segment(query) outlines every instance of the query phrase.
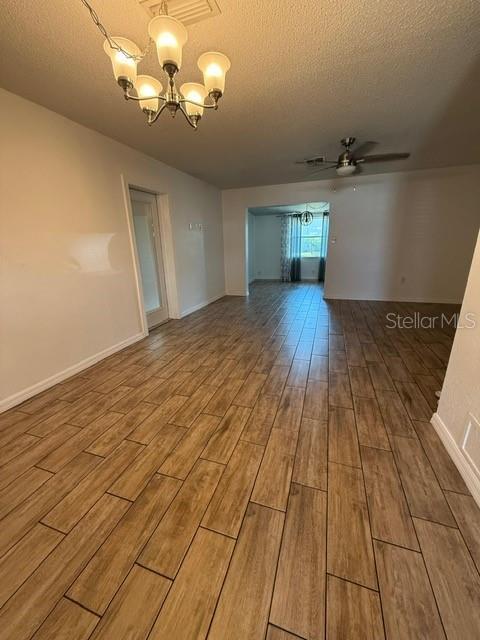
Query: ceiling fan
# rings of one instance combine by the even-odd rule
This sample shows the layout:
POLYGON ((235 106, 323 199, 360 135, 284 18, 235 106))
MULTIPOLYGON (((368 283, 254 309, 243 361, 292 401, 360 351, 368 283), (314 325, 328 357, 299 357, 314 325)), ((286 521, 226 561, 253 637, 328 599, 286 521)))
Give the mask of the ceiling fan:
POLYGON ((329 160, 322 156, 315 156, 311 158, 296 161, 295 163, 308 166, 315 169, 314 174, 326 170, 334 168, 339 176, 348 176, 354 173, 358 169, 361 164, 367 163, 391 161, 405 159, 409 157, 411 153, 399 153, 377 154, 367 155, 370 150, 379 143, 369 141, 364 143, 352 151, 351 148, 356 141, 356 137, 346 137, 341 140, 341 144, 345 147, 345 151, 340 154, 337 160, 329 160))

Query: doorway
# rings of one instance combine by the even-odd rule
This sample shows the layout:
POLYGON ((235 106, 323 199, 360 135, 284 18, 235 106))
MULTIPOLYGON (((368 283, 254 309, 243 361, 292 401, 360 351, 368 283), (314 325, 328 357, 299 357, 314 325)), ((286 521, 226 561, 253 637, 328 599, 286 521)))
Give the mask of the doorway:
POLYGON ((169 316, 164 266, 160 228, 156 196, 154 194, 130 188, 130 195, 136 251, 140 270, 142 294, 148 329, 152 328, 168 320, 169 316))
POLYGON ((299 204, 249 208, 247 222, 247 260, 249 285, 256 280, 280 280, 284 282, 295 282, 302 281, 324 283, 325 279, 328 244, 330 204, 326 202, 310 202, 299 204))

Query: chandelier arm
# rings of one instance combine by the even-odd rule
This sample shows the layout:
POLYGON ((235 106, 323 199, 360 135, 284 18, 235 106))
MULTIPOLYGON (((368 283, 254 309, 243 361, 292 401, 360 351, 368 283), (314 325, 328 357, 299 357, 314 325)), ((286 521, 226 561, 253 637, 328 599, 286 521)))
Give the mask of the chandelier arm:
POLYGON ((185 98, 181 98, 179 101, 180 104, 186 103, 194 105, 202 108, 211 109, 216 109, 216 105, 212 104, 202 104, 185 98))
POLYGON ((158 119, 161 114, 166 107, 166 104, 164 103, 157 112, 153 118, 149 123, 151 125, 155 123, 158 119))
POLYGON ((167 98, 159 94, 159 95, 140 97, 132 95, 127 92, 126 95, 127 100, 141 101, 145 100, 156 99, 162 100, 163 102, 167 102, 167 98))
POLYGON ((183 114, 188 123, 193 129, 197 129, 197 125, 193 122, 183 106, 180 101, 179 105, 179 109, 183 114))
POLYGON ((90 14, 92 20, 102 35, 105 37, 109 44, 110 48, 122 53, 124 56, 137 62, 141 61, 146 56, 150 49, 153 42, 150 38, 148 44, 139 56, 134 55, 128 52, 115 42, 115 41, 108 33, 105 27, 100 21, 99 16, 87 0, 79 0, 86 7, 90 14))

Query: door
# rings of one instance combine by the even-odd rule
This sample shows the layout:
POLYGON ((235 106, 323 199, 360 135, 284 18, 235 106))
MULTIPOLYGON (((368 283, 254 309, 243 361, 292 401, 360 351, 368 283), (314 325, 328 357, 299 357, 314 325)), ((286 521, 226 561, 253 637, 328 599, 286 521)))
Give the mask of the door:
POLYGON ((168 320, 168 309, 160 232, 156 197, 152 194, 130 188, 130 194, 136 247, 141 276, 143 299, 149 329, 168 320))

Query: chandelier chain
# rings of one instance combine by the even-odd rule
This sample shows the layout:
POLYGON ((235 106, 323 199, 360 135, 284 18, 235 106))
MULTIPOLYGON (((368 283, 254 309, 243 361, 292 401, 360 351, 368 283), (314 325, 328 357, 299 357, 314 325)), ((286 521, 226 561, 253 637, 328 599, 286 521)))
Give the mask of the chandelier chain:
MULTIPOLYGON (((140 55, 134 55, 128 52, 115 42, 115 41, 108 33, 106 29, 100 20, 99 16, 87 0, 80 0, 89 12, 92 20, 100 32, 106 39, 108 42, 110 47, 115 50, 122 53, 126 58, 132 59, 138 62, 144 58, 148 53, 154 40, 150 39, 147 45, 140 55)), ((164 5, 168 5, 165 1, 162 5, 162 10, 164 5)))

